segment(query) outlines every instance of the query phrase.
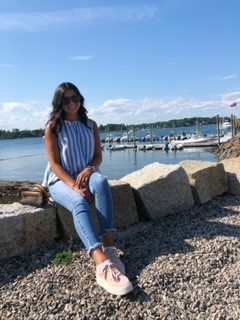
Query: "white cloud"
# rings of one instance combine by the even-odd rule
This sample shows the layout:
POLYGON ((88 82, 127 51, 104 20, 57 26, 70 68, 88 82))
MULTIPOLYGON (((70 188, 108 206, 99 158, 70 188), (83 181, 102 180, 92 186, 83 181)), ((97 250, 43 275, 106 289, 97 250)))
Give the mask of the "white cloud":
POLYGON ((202 78, 205 80, 222 81, 233 79, 240 77, 239 76, 235 74, 231 75, 221 76, 212 76, 202 78))
POLYGON ((45 106, 43 106, 38 102, 6 102, 2 104, 4 108, 0 109, 0 130, 10 130, 13 128, 17 128, 21 130, 28 129, 35 129, 44 128, 49 116, 51 110, 45 106))
POLYGON ((231 79, 238 78, 238 75, 228 75, 223 77, 222 76, 222 80, 227 80, 231 79))
POLYGON ((146 97, 140 100, 120 99, 106 101, 100 106, 89 106, 89 116, 96 120, 99 124, 118 123, 132 124, 151 123, 159 121, 163 121, 170 120, 175 118, 178 119, 194 117, 213 117, 217 115, 224 116, 230 115, 229 112, 229 101, 234 101, 238 98, 240 102, 240 92, 235 92, 220 96, 219 98, 212 100, 202 100, 194 98, 177 97, 166 99, 154 99, 146 97))
MULTIPOLYGON (((95 120, 99 124, 105 125, 111 123, 125 124, 129 125, 131 124, 152 123, 160 121, 165 121, 173 119, 180 119, 194 117, 213 117, 218 114, 221 116, 230 116, 234 109, 229 107, 231 103, 235 101, 240 104, 240 91, 237 91, 224 94, 214 99, 202 100, 195 98, 187 98, 179 96, 171 98, 155 99, 149 97, 145 97, 141 99, 113 99, 107 100, 100 105, 92 104, 87 104, 86 107, 89 112, 89 117, 95 120)), ((17 128, 21 130, 26 129, 35 129, 44 128, 52 109, 42 105, 40 111, 40 103, 34 102, 29 103, 15 102, 3 103, 4 108, 0 112, 0 129, 9 130, 13 128, 17 128)))
POLYGON ((233 92, 225 94, 222 97, 222 103, 225 105, 230 106, 231 103, 236 102, 239 104, 240 104, 240 92, 238 91, 234 92, 233 92))
POLYGON ((80 61, 84 61, 93 59, 95 57, 92 55, 83 55, 81 56, 75 56, 70 58, 70 60, 80 61))
POLYGON ((49 12, 26 12, 4 13, 0 13, 0 30, 18 30, 29 31, 29 32, 45 30, 53 26, 63 25, 65 23, 83 24, 96 22, 98 20, 120 21, 137 20, 141 20, 147 18, 151 18, 154 14, 156 9, 152 6, 143 5, 133 6, 129 5, 127 6, 101 7, 92 7, 65 11, 49 12))
POLYGON ((33 104, 31 103, 15 102, 5 102, 7 103, 3 103, 3 107, 4 111, 8 112, 21 111, 32 111, 33 109, 33 104))
POLYGON ((114 111, 114 110, 119 111, 119 109, 125 109, 129 107, 131 107, 134 102, 132 100, 126 99, 117 99, 113 100, 108 100, 103 103, 103 108, 111 111, 111 110, 114 111))

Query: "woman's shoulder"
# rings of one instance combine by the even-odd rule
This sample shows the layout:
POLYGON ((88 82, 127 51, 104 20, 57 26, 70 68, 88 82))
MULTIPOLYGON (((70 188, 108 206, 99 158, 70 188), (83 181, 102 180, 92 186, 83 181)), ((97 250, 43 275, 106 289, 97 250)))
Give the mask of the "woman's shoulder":
POLYGON ((88 126, 92 128, 97 125, 96 124, 96 123, 93 119, 89 118, 88 117, 87 124, 88 126))
POLYGON ((51 132, 52 133, 55 127, 56 123, 54 120, 49 121, 46 125, 45 130, 45 132, 51 132))
POLYGON ((50 121, 46 124, 45 131, 45 137, 46 141, 50 139, 56 139, 57 135, 55 132, 55 128, 56 124, 55 121, 50 121))

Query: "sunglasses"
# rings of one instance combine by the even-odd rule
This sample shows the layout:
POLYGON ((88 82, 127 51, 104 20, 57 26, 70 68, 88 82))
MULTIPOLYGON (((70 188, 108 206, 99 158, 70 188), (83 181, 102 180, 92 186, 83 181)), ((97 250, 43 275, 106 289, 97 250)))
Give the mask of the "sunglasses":
POLYGON ((72 100, 73 103, 79 103, 80 101, 80 97, 78 95, 74 95, 70 97, 63 97, 62 100, 62 104, 65 105, 65 106, 70 104, 72 100))

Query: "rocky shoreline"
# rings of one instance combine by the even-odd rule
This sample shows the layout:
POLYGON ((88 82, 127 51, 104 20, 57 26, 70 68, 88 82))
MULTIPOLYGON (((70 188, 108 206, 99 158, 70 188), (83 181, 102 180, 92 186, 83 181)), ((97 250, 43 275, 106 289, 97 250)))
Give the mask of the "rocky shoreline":
MULTIPOLYGON (((29 186, 34 184, 33 182, 25 181, 0 181, 0 204, 7 204, 12 203, 16 201, 18 201, 18 192, 20 187, 25 186, 29 186)), ((240 157, 240 135, 236 135, 226 142, 222 143, 217 149, 215 152, 218 154, 220 161, 226 159, 238 157, 240 157)))
POLYGON ((134 291, 125 297, 116 297, 108 294, 96 284, 93 265, 87 256, 81 243, 74 244, 63 242, 56 243, 56 245, 23 257, 9 259, 0 262, 0 320, 27 319, 36 320, 73 320, 83 319, 87 320, 130 319, 149 319, 218 320, 238 320, 240 316, 240 283, 239 279, 240 269, 240 196, 224 195, 200 206, 195 206, 190 210, 174 215, 164 217, 158 223, 154 222, 140 223, 134 226, 119 230, 117 244, 126 267, 127 273, 134 286, 134 291), (74 251, 75 259, 70 265, 63 267, 56 267, 52 263, 56 253, 70 248, 74 251))
MULTIPOLYGON (((112 320, 122 319, 147 320, 156 319, 173 320, 177 319, 190 320, 240 320, 240 195, 225 194, 202 205, 195 205, 192 209, 176 214, 163 217, 158 221, 152 221, 141 223, 119 230, 116 244, 123 261, 126 266, 127 273, 134 286, 133 292, 123 298, 110 295, 97 285, 95 279, 95 268, 89 259, 81 242, 75 243, 64 241, 56 242, 53 246, 19 257, 11 258, 0 261, 0 320, 81 320, 112 320), (53 263, 56 254, 69 249, 73 251, 74 261, 68 266, 57 267, 53 263)), ((32 184, 28 182, 2 182, 0 184, 0 203, 9 203, 16 202, 19 186, 32 184)), ((222 144, 217 151, 221 160, 240 156, 240 137, 236 136, 227 142, 222 144)))
POLYGON ((219 156, 219 159, 222 160, 231 158, 240 157, 240 135, 236 135, 233 137, 228 141, 220 145, 216 152, 219 156))

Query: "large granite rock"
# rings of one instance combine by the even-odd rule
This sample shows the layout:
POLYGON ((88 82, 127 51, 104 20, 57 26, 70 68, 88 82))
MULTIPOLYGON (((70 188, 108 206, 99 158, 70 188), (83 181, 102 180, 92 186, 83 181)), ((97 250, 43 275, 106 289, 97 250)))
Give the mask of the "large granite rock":
POLYGON ((153 163, 120 179, 122 181, 129 183, 133 189, 138 210, 141 216, 145 215, 152 219, 158 219, 163 216, 179 212, 190 209, 194 205, 194 201, 186 172, 178 165, 166 165, 158 163, 153 163))
POLYGON ((55 241, 56 235, 56 213, 55 208, 50 205, 47 205, 43 208, 36 208, 31 206, 23 205, 17 202, 10 204, 1 204, 0 207, 0 259, 24 254, 45 246, 51 245, 55 241))
POLYGON ((57 214, 57 221, 58 231, 60 235, 61 238, 68 239, 75 241, 79 240, 79 237, 75 229, 73 219, 71 212, 66 209, 60 205, 58 204, 56 204, 57 214))
POLYGON ((238 157, 234 158, 233 158, 222 160, 221 163, 222 163, 227 174, 228 182, 228 193, 232 194, 233 195, 240 195, 240 158, 238 157))
POLYGON ((232 158, 240 157, 240 135, 236 135, 230 139, 226 142, 222 143, 219 147, 217 151, 218 154, 221 161, 222 160, 232 158))
MULTIPOLYGON (((136 206, 133 192, 131 186, 127 183, 122 181, 116 180, 110 180, 109 183, 111 188, 113 200, 115 217, 115 227, 117 228, 137 223, 139 220, 136 206)), ((72 214, 66 209, 59 205, 57 205, 58 219, 58 223, 59 229, 63 237, 67 239, 78 240, 79 238, 75 229, 73 221, 72 214)), ((93 203, 91 206, 94 221, 98 231, 100 232, 100 228, 95 207, 93 203)))
POLYGON ((115 224, 116 228, 118 228, 124 226, 128 226, 137 223, 139 220, 137 209, 133 192, 131 187, 130 184, 123 181, 117 180, 110 180, 109 183, 111 188, 114 206, 115 220, 115 224))
POLYGON ((195 201, 197 204, 201 204, 205 203, 209 201, 215 197, 223 194, 228 189, 227 176, 222 163, 207 162, 199 161, 194 161, 188 160, 186 161, 180 162, 180 164, 186 172, 189 178, 190 183, 195 201))

